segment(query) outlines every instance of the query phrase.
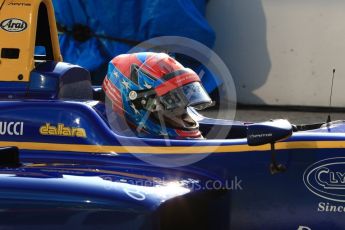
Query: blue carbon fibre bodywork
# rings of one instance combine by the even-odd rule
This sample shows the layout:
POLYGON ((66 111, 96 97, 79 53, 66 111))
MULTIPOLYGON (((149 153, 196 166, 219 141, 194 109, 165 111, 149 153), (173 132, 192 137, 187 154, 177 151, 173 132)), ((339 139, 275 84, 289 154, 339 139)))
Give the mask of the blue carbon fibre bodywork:
POLYGON ((72 228, 80 229, 100 227, 104 229, 150 229, 160 229, 162 218, 162 212, 167 209, 167 201, 176 199, 176 202, 183 202, 186 207, 189 201, 189 194, 196 196, 202 195, 202 191, 198 192, 196 188, 202 188, 207 180, 216 179, 193 171, 164 170, 146 165, 129 164, 120 160, 112 161, 108 158, 107 163, 93 162, 91 157, 88 162, 84 161, 80 164, 77 159, 63 157, 63 154, 54 156, 47 152, 36 152, 32 154, 37 158, 40 154, 40 159, 30 158, 30 153, 22 152, 22 162, 37 162, 35 163, 24 163, 20 168, 0 168, 0 218, 0 224, 1 228, 18 229, 34 228, 39 229, 61 228, 68 229, 72 228))
POLYGON ((48 100, 59 99, 59 92, 63 82, 64 78, 69 78, 68 83, 71 81, 79 81, 89 77, 89 72, 79 66, 73 65, 68 63, 60 62, 49 61, 36 65, 38 66, 30 73, 30 82, 1 82, 0 87, 0 99, 44 99, 48 100), (72 80, 71 79, 70 75, 74 76, 72 80))
MULTIPOLYGON (((236 135, 241 138, 244 134, 246 125, 240 122, 223 121, 200 117, 201 126, 208 130, 209 126, 218 127, 233 125, 232 138, 220 140, 170 140, 167 147, 180 147, 205 148, 210 146, 233 147, 228 151, 215 152, 190 166, 174 169, 154 167, 140 160, 127 151, 122 152, 115 148, 119 146, 147 146, 160 148, 167 145, 166 140, 122 136, 112 131, 107 122, 103 104, 95 101, 81 102, 63 101, 26 100, 24 101, 4 101, 0 103, 0 120, 3 124, 23 122, 23 135, 11 135, 6 131, 0 137, 0 143, 26 144, 29 149, 22 148, 20 156, 25 166, 19 169, 4 169, 0 171, 2 197, 3 201, 10 198, 19 203, 23 202, 18 198, 29 190, 33 193, 26 194, 31 200, 31 204, 43 200, 44 194, 50 194, 47 199, 52 199, 53 207, 58 200, 71 200, 71 204, 91 207, 86 198, 96 207, 123 213, 141 210, 145 213, 153 213, 167 200, 161 197, 162 193, 151 180, 149 186, 140 184, 149 181, 147 178, 161 178, 157 181, 183 181, 187 183, 194 183, 192 187, 185 186, 186 194, 201 193, 211 190, 219 192, 224 187, 207 187, 206 183, 218 181, 229 190, 230 201, 223 203, 222 209, 231 208, 227 218, 231 220, 228 227, 232 229, 258 229, 264 225, 268 229, 296 229, 300 226, 307 226, 313 229, 324 229, 330 226, 334 229, 342 229, 343 224, 342 213, 326 210, 326 206, 342 207, 343 202, 336 202, 316 195, 309 191, 303 180, 304 173, 310 165, 324 159, 344 157, 343 143, 345 139, 343 122, 336 122, 327 127, 309 131, 295 132, 292 137, 278 144, 284 144, 288 146, 277 150, 277 160, 287 166, 287 171, 276 175, 270 175, 268 168, 271 158, 270 149, 249 149, 245 138, 233 139, 236 135), (67 127, 78 127, 85 130, 86 137, 44 135, 40 134, 40 128, 48 123, 56 127, 59 123, 67 127), (137 199, 141 199, 144 192, 149 194, 142 203, 122 191, 123 189, 139 182, 140 185, 135 187, 137 199), (106 146, 110 148, 100 152, 86 152, 74 150, 80 146, 106 146), (43 143, 69 145, 71 150, 44 150, 43 143), (42 150, 31 148, 35 143, 42 144, 42 150), (109 192, 106 187, 113 184, 116 191, 109 192), (39 197, 35 197, 39 191, 43 192, 39 197), (233 186, 237 179, 238 187, 233 186), (329 146, 322 143, 334 143, 329 146), (115 150, 111 151, 111 145, 115 150), (87 196, 82 195, 86 192, 87 196)), ((175 193, 170 198, 178 197, 182 194, 175 193)), ((162 150, 161 155, 168 155, 162 150)), ((64 202, 67 207, 70 202, 64 202)), ((340 167, 340 172, 344 167, 340 167)))
MULTIPOLYGON (((0 119, 4 122, 25 122, 23 135, 17 136, 6 133, 1 136, 1 141, 34 142, 42 143, 81 144, 104 146, 115 146, 127 144, 131 146, 138 146, 142 145, 155 146, 165 146, 167 141, 163 139, 128 137, 117 133, 112 130, 106 120, 103 104, 95 101, 82 102, 68 101, 61 101, 28 100, 24 101, 2 101, 0 104, 0 119), (44 135, 40 134, 40 128, 47 123, 55 126, 60 123, 67 127, 77 127, 85 129, 87 136, 86 138, 56 135, 44 135), (28 117, 28 110, 30 114, 28 117)), ((336 130, 343 130, 344 124, 340 123, 327 128, 322 128, 310 131, 300 132, 296 133, 284 142, 307 141, 331 141, 344 140, 345 134, 336 130)), ((221 146, 246 145, 246 137, 234 139, 202 140, 169 140, 170 146, 221 146)), ((239 122, 224 121, 220 120, 206 119, 205 126, 207 130, 211 120, 213 120, 213 126, 219 127, 232 125, 236 131, 238 136, 243 136, 246 129, 246 124, 239 122)), ((199 122, 204 126, 202 118, 199 122)))

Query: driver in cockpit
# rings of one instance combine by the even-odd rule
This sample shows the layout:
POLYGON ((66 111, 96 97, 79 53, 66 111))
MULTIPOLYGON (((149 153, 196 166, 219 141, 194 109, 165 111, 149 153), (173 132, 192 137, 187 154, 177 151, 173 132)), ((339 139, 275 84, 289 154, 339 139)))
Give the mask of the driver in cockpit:
POLYGON ((117 56, 110 62, 107 75, 104 81, 103 86, 107 99, 111 104, 112 111, 118 115, 116 121, 123 124, 117 124, 117 128, 121 131, 121 127, 129 127, 136 135, 159 138, 186 139, 198 139, 203 138, 199 128, 199 124, 188 114, 188 107, 193 107, 200 110, 210 106, 213 102, 202 85, 199 76, 192 70, 183 66, 173 58, 164 53, 160 53, 142 52, 144 53, 125 54, 117 56))

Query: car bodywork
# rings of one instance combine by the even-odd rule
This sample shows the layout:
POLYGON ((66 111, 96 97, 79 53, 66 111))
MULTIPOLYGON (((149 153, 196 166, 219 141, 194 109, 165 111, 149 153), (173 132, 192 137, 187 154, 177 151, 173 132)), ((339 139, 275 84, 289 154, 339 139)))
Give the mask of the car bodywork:
POLYGON ((54 228, 93 228, 97 226, 120 229, 172 229, 189 227, 193 229, 263 229, 316 229, 342 229, 345 223, 342 217, 345 208, 344 171, 345 125, 343 121, 303 126, 292 126, 285 121, 272 121, 260 124, 255 124, 206 118, 191 109, 190 113, 198 120, 202 133, 211 133, 208 139, 198 140, 172 140, 127 136, 116 132, 111 127, 104 102, 100 102, 101 94, 99 90, 91 87, 89 73, 80 67, 61 62, 51 2, 47 0, 17 1, 1 0, 0 20, 3 27, 8 27, 9 19, 15 18, 23 23, 17 31, 0 30, 0 42, 2 51, 0 69, 0 148, 0 157, 4 157, 0 170, 0 226, 7 229, 54 228), (171 162, 178 157, 200 156, 200 160, 183 167, 171 168, 155 166, 142 160, 142 156, 172 158, 171 162), (35 46, 45 46, 46 54, 42 56, 34 55, 35 46), (226 136, 220 138, 216 135, 224 130, 228 131, 226 136), (17 156, 8 162, 4 161, 6 155, 17 156), (40 14, 48 22, 40 26, 40 14), (51 36, 44 38, 47 30, 51 36))
MULTIPOLYGON (((102 170, 108 164, 125 164, 130 172, 137 163, 147 171, 140 175, 147 175, 151 170, 150 164, 141 161, 138 155, 158 155, 166 157, 175 156, 206 155, 206 157, 191 165, 176 169, 169 173, 166 168, 155 168, 160 180, 166 180, 169 175, 178 174, 178 180, 206 181, 221 181, 222 187, 208 187, 204 184, 196 189, 196 193, 206 190, 221 192, 225 187, 228 191, 229 200, 224 204, 224 214, 229 207, 228 223, 234 230, 248 226, 248 229, 259 229, 263 224, 269 229, 289 229, 301 226, 310 226, 314 229, 323 229, 319 226, 332 226, 336 229, 342 229, 342 216, 344 161, 343 155, 344 143, 344 122, 337 122, 307 131, 296 131, 290 138, 276 143, 273 151, 269 145, 249 146, 247 138, 243 136, 250 125, 237 122, 233 123, 235 129, 230 132, 230 139, 189 140, 169 140, 120 136, 110 128, 103 114, 104 104, 96 101, 81 102, 71 101, 25 101, 4 101, 0 103, 1 135, 0 146, 17 146, 20 150, 21 163, 45 164, 40 167, 50 171, 53 167, 45 162, 66 164, 74 161, 76 165, 61 168, 66 171, 79 165, 92 165, 93 171, 102 170), (273 152, 275 156, 275 161, 285 166, 285 170, 276 172, 271 169, 273 152), (193 177, 189 176, 191 168, 198 173, 193 177), (79 129, 79 133, 73 133, 72 129, 79 129), (235 134, 240 135, 236 139, 235 134)), ((213 120, 213 128, 223 125, 229 125, 229 121, 213 120)), ((200 119, 201 127, 208 128, 212 119, 207 118, 204 126, 202 116, 200 119)), ((88 183, 91 189, 96 181, 90 179, 88 183)), ((115 169, 107 169, 106 176, 115 169)), ((0 189, 5 184, 1 182, 0 189)), ((127 184, 124 179, 121 183, 127 184)), ((13 180, 10 176, 7 180, 13 180)))

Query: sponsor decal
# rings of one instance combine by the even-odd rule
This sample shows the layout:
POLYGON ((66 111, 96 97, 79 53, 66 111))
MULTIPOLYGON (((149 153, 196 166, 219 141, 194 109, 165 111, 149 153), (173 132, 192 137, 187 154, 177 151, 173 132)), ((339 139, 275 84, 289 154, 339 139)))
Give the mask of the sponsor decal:
POLYGON ((250 134, 249 137, 252 138, 260 138, 271 137, 274 135, 271 133, 263 133, 259 134, 250 134))
POLYGON ((74 137, 87 138, 86 132, 85 129, 77 127, 67 127, 63 124, 59 123, 57 126, 53 126, 49 123, 44 124, 46 125, 41 126, 39 131, 41 135, 48 136, 55 136, 74 137))
POLYGON ((31 6, 31 3, 23 2, 11 2, 7 4, 10 6, 14 6, 18 7, 27 6, 31 6))
POLYGON ((343 205, 333 204, 326 202, 320 202, 318 205, 317 211, 323 213, 321 212, 330 213, 345 213, 345 206, 343 205))
POLYGON ((21 19, 11 18, 12 19, 7 19, 1 22, 0 24, 0 28, 8 32, 20 32, 24 31, 27 27, 27 23, 21 19))
MULTIPOLYGON (((303 176, 303 180, 305 185, 309 191, 318 196, 325 199, 333 201, 341 202, 345 202, 345 157, 340 157, 338 158, 331 158, 322 160, 315 163, 308 167, 303 176)), ((321 209, 325 205, 321 204, 321 209)))
POLYGON ((15 136, 21 136, 23 135, 24 127, 24 123, 22 122, 0 122, 0 136, 6 135, 15 136))

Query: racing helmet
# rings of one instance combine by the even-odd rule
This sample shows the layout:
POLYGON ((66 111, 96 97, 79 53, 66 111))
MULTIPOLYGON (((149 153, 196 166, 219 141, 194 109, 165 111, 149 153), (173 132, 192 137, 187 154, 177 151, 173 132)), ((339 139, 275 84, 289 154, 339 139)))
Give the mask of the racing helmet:
POLYGON ((111 101, 113 111, 122 116, 132 130, 134 129, 137 133, 143 133, 149 136, 175 138, 179 139, 186 138, 202 138, 202 134, 199 130, 199 124, 188 114, 188 106, 200 110, 212 105, 212 101, 200 82, 200 78, 193 70, 186 68, 170 56, 164 53, 143 52, 141 53, 125 54, 117 56, 109 63, 108 72, 103 84, 103 89, 107 98, 111 101))

